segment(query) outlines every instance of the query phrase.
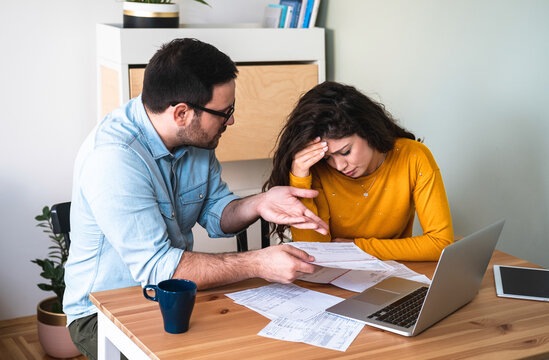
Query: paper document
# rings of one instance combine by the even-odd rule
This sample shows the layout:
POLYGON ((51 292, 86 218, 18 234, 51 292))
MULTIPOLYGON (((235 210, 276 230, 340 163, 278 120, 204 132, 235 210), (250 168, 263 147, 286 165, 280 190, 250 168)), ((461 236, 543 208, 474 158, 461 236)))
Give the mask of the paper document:
POLYGON ((237 303, 243 305, 257 312, 270 319, 274 319, 280 317, 296 320, 306 320, 314 317, 325 311, 325 309, 342 301, 342 298, 300 287, 294 284, 273 284, 225 295, 232 299, 237 303))
POLYGON ((390 270, 391 268, 375 257, 365 252, 353 243, 314 242, 291 242, 286 244, 300 249, 315 257, 313 264, 325 267, 345 269, 356 270, 368 270, 372 271, 381 270, 390 270))
POLYGON ((251 309, 272 320, 258 335, 286 341, 300 342, 341 351, 345 351, 364 326, 363 323, 326 313, 325 309, 342 301, 342 298, 299 287, 293 284, 273 284, 256 288, 225 294, 236 302, 251 309))
POLYGON ((404 278, 415 281, 422 282, 427 284, 431 284, 431 279, 424 275, 415 272, 404 265, 395 261, 385 261, 386 264, 392 266, 394 270, 391 276, 399 277, 404 278))
MULTIPOLYGON (((294 284, 272 284, 261 287, 225 294, 237 303, 249 308, 272 320, 258 335, 275 339, 298 342, 340 351, 345 351, 364 327, 364 323, 324 312, 325 309, 340 302, 342 298, 300 287, 294 284)), ((328 283, 352 291, 361 292, 390 276, 396 276, 430 284, 430 279, 395 261, 382 261, 364 252, 353 243, 328 243, 296 242, 289 244, 305 251, 316 258, 314 263, 323 267, 315 273, 302 275, 299 279, 317 283, 328 283)))
POLYGON ((325 312, 309 320, 305 321, 297 321, 284 318, 279 318, 272 321, 258 333, 258 335, 271 338, 295 342, 301 342, 320 347, 341 351, 346 351, 365 325, 361 322, 341 317, 325 312))
POLYGON ((397 276, 420 282, 430 283, 430 281, 426 276, 416 273, 405 266, 395 261, 382 261, 363 251, 352 243, 330 243, 308 242, 287 243, 305 251, 316 258, 314 263, 324 267, 312 274, 304 274, 298 278, 300 280, 317 283, 331 284, 350 291, 361 292, 385 279, 390 276, 397 276))

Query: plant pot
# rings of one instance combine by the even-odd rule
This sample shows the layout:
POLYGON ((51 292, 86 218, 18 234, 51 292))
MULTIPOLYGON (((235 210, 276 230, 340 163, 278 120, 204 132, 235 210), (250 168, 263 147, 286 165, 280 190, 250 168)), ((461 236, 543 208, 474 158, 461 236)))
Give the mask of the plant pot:
POLYGON ((123 4, 123 28, 179 28, 179 5, 170 3, 171 4, 161 3, 163 4, 153 3, 142 3, 125 1, 123 4))
POLYGON ((39 342, 44 350, 49 356, 57 358, 69 358, 77 356, 81 354, 72 341, 68 328, 66 326, 67 319, 65 314, 55 313, 51 312, 52 304, 57 301, 56 296, 42 300, 37 307, 37 318, 39 342))

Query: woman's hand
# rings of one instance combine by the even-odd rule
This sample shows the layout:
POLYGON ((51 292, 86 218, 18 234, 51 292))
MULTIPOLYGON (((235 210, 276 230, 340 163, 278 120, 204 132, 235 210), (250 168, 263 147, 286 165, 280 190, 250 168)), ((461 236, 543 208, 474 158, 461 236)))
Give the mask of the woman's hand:
POLYGON ((323 141, 318 137, 311 142, 302 150, 296 153, 293 160, 291 172, 294 176, 299 177, 305 177, 309 176, 309 169, 324 157, 326 151, 328 150, 327 143, 323 141))

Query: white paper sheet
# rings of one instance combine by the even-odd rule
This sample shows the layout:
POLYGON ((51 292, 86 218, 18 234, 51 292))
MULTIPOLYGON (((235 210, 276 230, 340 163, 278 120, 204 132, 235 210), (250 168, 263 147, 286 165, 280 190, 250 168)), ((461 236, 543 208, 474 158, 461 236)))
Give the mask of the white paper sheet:
POLYGON ((404 265, 395 261, 385 261, 385 263, 393 268, 393 272, 390 276, 400 277, 415 281, 422 282, 427 284, 431 284, 431 280, 426 276, 422 274, 417 273, 412 270, 404 265))
POLYGON ((353 243, 312 242, 291 242, 286 244, 302 250, 315 257, 315 261, 311 263, 324 267, 345 269, 358 270, 368 270, 372 271, 381 270, 390 270, 391 268, 375 257, 365 252, 353 243))
MULTIPOLYGON (((256 288, 225 294, 237 303, 249 308, 272 320, 258 335, 281 340, 306 343, 312 345, 345 352, 364 326, 362 322, 341 317, 325 312, 325 309, 343 300, 338 297, 303 288, 293 284, 273 284, 256 288)), ((397 276, 429 284, 430 279, 413 271, 404 265, 394 261, 383 261, 373 258, 384 265, 376 271, 323 267, 314 274, 307 274, 299 279, 319 283, 329 283, 351 291, 361 292, 390 276, 397 276)), ((363 261, 358 258, 365 255, 356 253, 352 246, 347 246, 338 248, 339 260, 348 255, 358 261, 363 261)), ((314 247, 302 246, 304 250, 315 256, 314 251, 325 251, 324 247, 314 247)), ((325 254, 321 254, 320 259, 324 259, 325 254)), ((346 261, 339 261, 340 265, 346 261)))
POLYGON ((416 273, 404 265, 394 261, 382 261, 363 251, 352 243, 331 243, 309 242, 295 242, 287 244, 292 245, 305 251, 316 258, 314 263, 323 267, 313 274, 304 274, 298 279, 309 282, 331 284, 350 291, 361 292, 385 279, 390 276, 396 276, 420 282, 430 283, 430 281, 426 276, 416 273))
POLYGON ((306 321, 297 321, 284 318, 279 318, 272 321, 263 329, 257 335, 271 338, 295 342, 301 342, 320 347, 341 351, 346 351, 356 337, 364 327, 363 323, 324 312, 313 318, 306 321))
POLYGON ((341 288, 351 291, 357 292, 361 292, 385 279, 386 278, 392 275, 392 271, 376 271, 350 270, 345 274, 337 278, 330 282, 332 284, 341 288))
POLYGON ((225 294, 236 302, 260 313, 270 319, 275 319, 279 317, 283 317, 294 320, 306 320, 314 317, 323 312, 327 308, 342 301, 342 298, 327 294, 303 288, 293 284, 273 284, 265 286, 234 293, 225 294))
POLYGON ((334 296, 303 288, 293 284, 272 284, 257 288, 224 294, 236 302, 262 314, 272 320, 258 335, 287 341, 302 342, 313 345, 341 351, 345 351, 364 326, 361 322, 343 318, 324 312, 326 308, 341 302, 344 299, 334 296))

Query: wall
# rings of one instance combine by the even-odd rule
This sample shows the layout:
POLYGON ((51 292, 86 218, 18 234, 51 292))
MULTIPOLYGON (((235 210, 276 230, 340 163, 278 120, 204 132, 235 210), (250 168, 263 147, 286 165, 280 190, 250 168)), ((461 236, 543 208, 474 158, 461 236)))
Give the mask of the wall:
POLYGON ((549 268, 549 187, 549 168, 546 163, 549 152, 547 135, 549 128, 549 43, 546 38, 549 33, 549 1, 523 1, 506 0, 486 1, 393 0, 385 1, 359 0, 325 0, 318 17, 328 32, 327 50, 328 78, 354 85, 369 95, 382 102, 400 123, 425 140, 425 144, 431 149, 441 169, 450 203, 456 234, 466 235, 500 218, 506 218, 506 224, 497 248, 549 268))

